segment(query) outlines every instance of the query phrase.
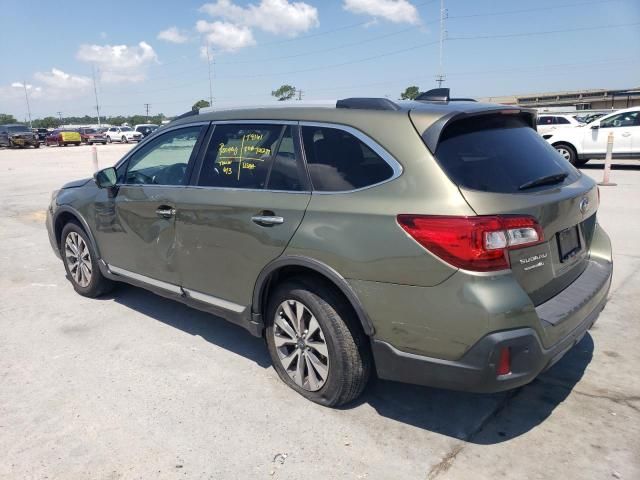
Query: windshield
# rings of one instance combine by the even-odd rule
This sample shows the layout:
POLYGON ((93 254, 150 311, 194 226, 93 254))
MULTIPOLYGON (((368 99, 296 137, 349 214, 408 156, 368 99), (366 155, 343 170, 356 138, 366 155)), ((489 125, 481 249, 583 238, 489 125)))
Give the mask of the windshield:
POLYGON ((11 133, 24 132, 28 133, 32 133, 30 129, 28 127, 20 125, 16 126, 10 126, 8 127, 8 131, 11 133))
MULTIPOLYGON (((550 145, 518 116, 499 114, 491 114, 478 117, 465 119, 455 122, 445 129, 441 137, 436 153, 436 158, 449 176, 457 185, 471 189, 499 193, 518 193, 522 186, 541 178, 566 176, 566 182, 571 183, 581 175, 550 145)), ((551 188, 548 184, 543 188, 551 188)))
POLYGON ((120 127, 120 130, 123 131, 131 131, 133 130, 129 127, 120 127))

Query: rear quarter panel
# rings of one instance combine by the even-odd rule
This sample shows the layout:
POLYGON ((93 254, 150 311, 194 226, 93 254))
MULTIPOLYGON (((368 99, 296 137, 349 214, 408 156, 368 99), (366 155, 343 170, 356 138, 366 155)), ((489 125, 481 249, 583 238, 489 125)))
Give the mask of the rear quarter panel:
POLYGON ((403 171, 398 178, 379 185, 357 191, 341 193, 313 193, 302 224, 294 236, 285 254, 311 257, 328 265, 346 278, 412 285, 428 286, 439 284, 457 270, 433 256, 406 234, 396 221, 397 215, 403 213, 445 215, 474 215, 457 189, 439 168, 410 122, 408 115, 392 115, 382 121, 374 114, 363 116, 350 124, 364 133, 381 146, 402 165, 403 171))

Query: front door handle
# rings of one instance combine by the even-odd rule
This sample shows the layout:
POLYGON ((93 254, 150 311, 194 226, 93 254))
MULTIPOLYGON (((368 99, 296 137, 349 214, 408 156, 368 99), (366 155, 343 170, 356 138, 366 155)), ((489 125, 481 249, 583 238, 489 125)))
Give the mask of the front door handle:
POLYGON ((627 137, 631 136, 631 133, 629 132, 625 132, 620 136, 627 137))
POLYGON ((156 213, 159 217, 166 218, 170 218, 174 216, 176 212, 175 208, 168 206, 161 206, 156 209, 156 213))
MULTIPOLYGON (((264 215, 257 215, 252 217, 251 220, 255 223, 262 226, 269 226, 280 225, 284 223, 284 219, 283 217, 271 214, 272 215, 268 215, 262 214, 264 215)), ((273 212, 268 212, 269 214, 273 212)), ((264 212, 262 213, 268 213, 264 212)))

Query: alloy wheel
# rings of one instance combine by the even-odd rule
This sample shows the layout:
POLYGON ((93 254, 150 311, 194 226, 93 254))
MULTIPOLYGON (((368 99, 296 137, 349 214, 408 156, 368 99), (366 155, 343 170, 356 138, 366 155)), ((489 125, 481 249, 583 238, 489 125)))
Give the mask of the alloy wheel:
POLYGON ((563 147, 557 147, 556 149, 559 154, 563 156, 563 158, 564 158, 569 161, 571 158, 571 153, 567 148, 563 147))
POLYGON ((323 330, 313 314, 304 304, 296 300, 286 300, 280 304, 275 313, 273 336, 274 342, 281 365, 296 385, 308 391, 316 391, 322 388, 328 378, 329 370, 329 358, 328 349, 323 330))
POLYGON ((87 245, 84 239, 77 233, 73 231, 67 235, 65 242, 65 260, 70 273, 74 279, 75 283, 81 287, 86 287, 90 284, 92 275, 92 265, 90 253, 87 245))

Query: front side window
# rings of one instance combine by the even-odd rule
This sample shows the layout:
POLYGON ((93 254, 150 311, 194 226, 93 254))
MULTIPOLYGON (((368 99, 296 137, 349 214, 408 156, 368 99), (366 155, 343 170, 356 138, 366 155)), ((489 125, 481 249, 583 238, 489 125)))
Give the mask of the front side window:
POLYGON ((556 123, 559 124, 570 124, 570 121, 567 119, 563 117, 556 117, 556 123))
POLYGON ((159 137, 153 142, 133 154, 129 161, 124 183, 129 184, 174 185, 185 185, 187 180, 186 175, 188 164, 203 127, 199 126, 192 126, 167 132, 159 137))
POLYGON ((555 122, 553 122, 553 117, 547 116, 543 116, 538 118, 537 123, 539 125, 551 125, 555 122))
POLYGON ((227 188, 256 189, 265 189, 274 154, 285 128, 281 125, 243 124, 221 124, 216 126, 209 144, 198 180, 198 185, 205 186, 227 188))
POLYGON ((302 126, 302 135, 307 164, 314 190, 321 191, 349 191, 377 184, 393 177, 393 168, 368 146, 352 134, 341 129, 326 127, 302 126))
POLYGON ((601 121, 600 126, 602 128, 608 128, 627 127, 640 125, 637 120, 640 120, 640 112, 636 111, 631 112, 626 112, 615 115, 607 119, 601 121))

